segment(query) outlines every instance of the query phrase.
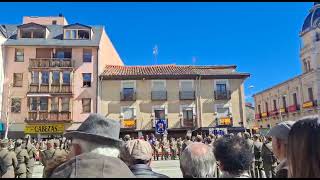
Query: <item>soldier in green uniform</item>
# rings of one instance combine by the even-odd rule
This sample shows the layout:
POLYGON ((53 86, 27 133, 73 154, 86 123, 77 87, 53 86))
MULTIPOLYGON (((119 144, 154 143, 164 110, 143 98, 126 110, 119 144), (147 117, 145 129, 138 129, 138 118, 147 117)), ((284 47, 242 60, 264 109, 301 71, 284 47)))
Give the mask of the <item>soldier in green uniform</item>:
POLYGON ((25 138, 25 147, 27 151, 29 156, 29 161, 28 159, 26 166, 27 164, 27 178, 32 178, 33 170, 36 156, 37 156, 36 148, 35 147, 31 142, 31 137, 30 135, 26 135, 25 138))
POLYGON ((180 158, 182 147, 183 142, 180 136, 177 140, 177 153, 180 160, 180 158))
POLYGON ((162 160, 164 155, 164 159, 167 160, 169 159, 170 148, 170 144, 168 140, 167 141, 167 137, 168 136, 164 135, 162 141, 162 160))
POLYGON ((265 175, 263 169, 262 163, 262 159, 261 155, 262 147, 263 143, 259 141, 259 139, 257 135, 254 135, 253 137, 254 143, 253 141, 254 147, 254 172, 253 177, 258 178, 265 178, 265 175))
MULTIPOLYGON (((55 155, 54 143, 53 140, 48 140, 47 145, 47 149, 41 152, 40 153, 40 158, 42 165, 43 163, 44 169, 45 169, 47 165, 47 162, 52 159, 55 155)), ((43 177, 46 177, 45 172, 43 173, 43 177)))
POLYGON ((177 155, 177 143, 174 137, 171 137, 170 142, 171 157, 172 160, 175 160, 177 155))
POLYGON ((161 145, 157 138, 155 138, 155 141, 153 145, 154 153, 154 160, 157 160, 155 159, 159 160, 159 155, 161 151, 161 145))
POLYGON ((272 139, 271 137, 267 137, 267 139, 265 143, 263 143, 261 153, 262 158, 263 162, 263 166, 265 173, 266 177, 269 178, 274 178, 275 176, 275 167, 277 166, 276 162, 277 163, 276 157, 274 155, 272 149, 272 139))
POLYGON ((15 144, 15 151, 18 163, 18 165, 15 172, 15 176, 18 178, 26 178, 27 176, 27 165, 26 165, 29 160, 29 156, 27 150, 21 147, 23 142, 22 139, 18 139, 15 144))
POLYGON ((9 144, 9 140, 7 139, 3 139, 0 143, 0 159, 3 164, 0 164, 1 168, 0 169, 0 177, 3 178, 13 178, 15 177, 15 173, 14 171, 16 168, 18 164, 18 162, 15 154, 13 151, 9 151, 8 148, 9 144), (2 169, 7 172, 2 172, 1 169, 2 169))

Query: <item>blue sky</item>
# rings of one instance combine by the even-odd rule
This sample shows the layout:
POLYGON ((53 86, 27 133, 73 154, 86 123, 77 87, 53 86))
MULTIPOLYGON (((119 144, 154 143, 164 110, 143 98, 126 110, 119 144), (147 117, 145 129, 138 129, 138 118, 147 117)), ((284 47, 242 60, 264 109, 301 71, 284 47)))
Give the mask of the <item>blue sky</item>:
POLYGON ((279 3, 236 3, 232 2, 220 3, 152 3, 1 3, 0 24, 14 24, 22 22, 22 16, 36 16, 57 15, 61 13, 66 17, 69 23, 81 23, 91 25, 104 25, 108 34, 126 65, 147 65, 154 64, 152 49, 157 44, 159 49, 158 64, 193 64, 192 58, 196 58, 196 65, 207 65, 236 64, 238 71, 251 73, 251 77, 245 83, 245 93, 249 95, 279 83, 301 73, 299 57, 300 40, 299 35, 304 19, 313 3, 309 2, 279 3), (251 85, 256 86, 252 89, 247 89, 251 85))

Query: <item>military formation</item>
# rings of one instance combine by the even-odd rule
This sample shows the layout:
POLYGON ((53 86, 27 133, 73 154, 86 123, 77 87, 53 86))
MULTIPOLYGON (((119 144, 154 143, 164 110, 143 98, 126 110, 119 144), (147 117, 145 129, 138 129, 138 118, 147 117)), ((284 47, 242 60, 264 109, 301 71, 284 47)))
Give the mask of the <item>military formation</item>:
MULTIPOLYGON (((213 147, 214 142, 222 135, 216 135, 210 134, 204 137, 201 135, 192 136, 191 134, 187 134, 183 140, 181 137, 177 138, 172 137, 168 138, 168 136, 164 134, 161 138, 156 138, 154 134, 139 137, 139 139, 143 139, 149 142, 153 149, 153 160, 173 160, 180 159, 181 152, 190 144, 194 142, 201 142, 208 145, 213 147)), ((258 134, 252 136, 247 132, 243 133, 238 133, 237 135, 245 138, 251 149, 254 156, 254 159, 250 168, 249 176, 256 178, 270 178, 275 177, 275 168, 279 163, 273 153, 272 148, 272 138, 263 136, 258 134)), ((124 136, 123 140, 126 141, 133 139, 128 134, 124 136)), ((217 165, 217 174, 221 173, 217 165)))
MULTIPOLYGON (((69 150, 68 144, 71 143, 64 138, 60 139, 53 139, 37 141, 32 139, 30 135, 26 135, 24 139, 20 139, 14 140, 5 139, 1 140, 0 145, 0 178, 32 178, 33 171, 35 166, 37 162, 42 164, 44 167, 44 169, 48 166, 49 162, 55 158, 64 154, 68 154, 69 150)), ((44 170, 43 177, 46 177, 46 174, 44 170)))

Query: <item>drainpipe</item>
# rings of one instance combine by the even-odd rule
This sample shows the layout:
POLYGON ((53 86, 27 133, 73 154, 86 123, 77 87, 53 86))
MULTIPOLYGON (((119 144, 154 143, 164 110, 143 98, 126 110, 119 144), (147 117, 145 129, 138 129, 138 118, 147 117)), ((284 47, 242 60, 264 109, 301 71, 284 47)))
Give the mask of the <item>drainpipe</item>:
POLYGON ((101 98, 99 98, 101 90, 100 92, 100 87, 101 89, 99 74, 100 73, 99 70, 99 46, 97 49, 97 67, 96 65, 97 71, 97 83, 96 98, 96 113, 100 113, 100 106, 99 99, 101 98))
POLYGON ((199 112, 198 111, 199 117, 199 126, 201 129, 202 125, 202 116, 201 111, 202 113, 201 98, 201 75, 199 75, 199 80, 198 78, 199 87, 198 85, 199 90, 198 99, 199 97, 198 102, 199 100, 198 104, 198 108, 199 112))

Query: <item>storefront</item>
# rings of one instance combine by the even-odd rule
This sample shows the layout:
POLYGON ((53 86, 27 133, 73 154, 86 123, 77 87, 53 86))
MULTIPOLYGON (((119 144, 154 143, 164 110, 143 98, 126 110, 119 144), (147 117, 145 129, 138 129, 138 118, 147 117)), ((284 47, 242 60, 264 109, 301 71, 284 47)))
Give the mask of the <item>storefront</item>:
POLYGON ((62 137, 62 136, 65 131, 65 124, 63 123, 51 123, 53 124, 47 123, 49 124, 29 124, 25 125, 24 132, 24 134, 30 134, 32 137, 40 139, 53 138, 58 138, 62 137))

